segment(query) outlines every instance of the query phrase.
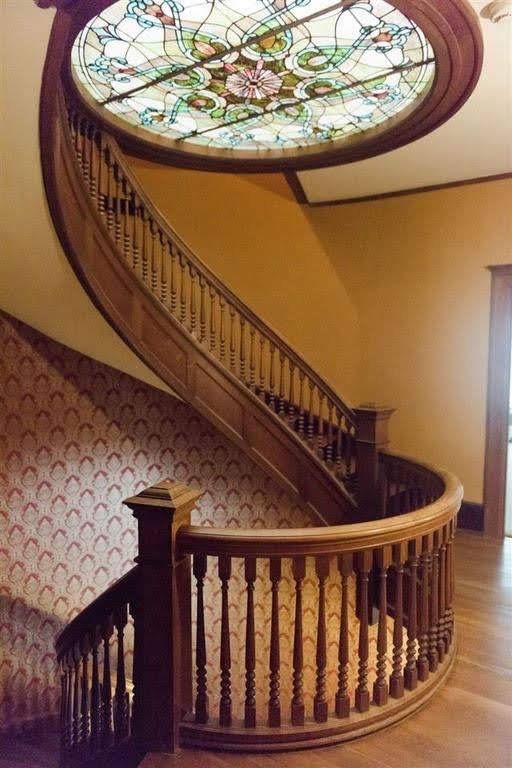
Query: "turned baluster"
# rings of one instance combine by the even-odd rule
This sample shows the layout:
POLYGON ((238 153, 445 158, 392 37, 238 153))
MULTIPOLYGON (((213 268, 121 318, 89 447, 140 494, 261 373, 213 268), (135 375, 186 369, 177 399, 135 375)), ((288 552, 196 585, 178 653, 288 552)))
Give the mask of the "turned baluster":
POLYGON ((103 140, 103 136, 99 130, 96 136, 97 148, 96 154, 97 166, 97 208, 101 216, 104 217, 106 212, 105 198, 104 171, 103 159, 104 155, 103 140))
POLYGON ((376 705, 381 706, 386 704, 388 700, 387 665, 387 573, 391 560, 391 547, 382 547, 376 551, 375 560, 378 571, 379 616, 378 625, 376 678, 373 687, 373 700, 376 705))
POLYGON ((160 275, 160 299, 162 303, 167 304, 169 291, 168 288, 168 258, 169 244, 163 232, 159 229, 159 237, 161 256, 160 264, 161 268, 160 275))
POLYGON ((131 196, 131 207, 133 212, 132 225, 132 267, 135 272, 138 272, 140 265, 139 229, 138 218, 139 210, 138 201, 136 195, 132 191, 131 196))
POLYGON ((172 242, 170 245, 171 261, 171 297, 170 308, 173 315, 176 313, 177 307, 177 297, 178 293, 177 286, 178 281, 177 278, 177 273, 176 264, 178 256, 177 255, 177 251, 175 246, 172 242))
POLYGON ((280 692, 280 648, 279 625, 279 584, 281 577, 281 558, 270 558, 271 604, 271 628, 269 662, 269 691, 268 714, 268 725, 271 727, 280 727, 281 723, 280 692))
POLYGON ((353 568, 353 558, 352 554, 343 554, 338 557, 338 567, 341 577, 341 594, 340 625, 338 651, 338 685, 335 700, 335 709, 337 717, 341 718, 349 716, 350 710, 350 700, 348 683, 349 673, 349 617, 348 612, 349 604, 348 599, 349 581, 353 568))
POLYGON ((353 472, 353 458, 354 452, 353 448, 354 440, 353 431, 354 427, 347 425, 347 430, 344 434, 344 458, 345 460, 346 474, 348 478, 353 472))
POLYGON ((59 730, 60 738, 59 740, 60 764, 63 765, 65 760, 66 750, 66 729, 67 725, 66 720, 67 683, 67 672, 64 659, 60 661, 61 674, 60 675, 61 686, 60 705, 59 730))
POLYGON ((240 367, 240 379, 244 385, 247 383, 246 368, 246 351, 245 346, 246 342, 245 335, 245 319, 241 314, 239 318, 240 326, 240 359, 239 363, 240 367))
POLYGON ((114 212, 115 220, 114 224, 115 240, 117 245, 120 245, 121 241, 121 171, 116 160, 113 166, 113 171, 115 184, 114 193, 114 212))
POLYGON ((439 613, 438 632, 438 657, 440 662, 443 661, 447 649, 446 640, 445 623, 446 601, 446 542, 447 528, 445 525, 441 531, 440 542, 440 548, 439 559, 440 565, 439 588, 438 609, 439 613))
POLYGON ((276 410, 275 381, 275 345, 271 340, 270 345, 270 354, 269 377, 269 400, 268 405, 272 410, 276 410))
POLYGON ((180 277, 180 313, 179 318, 182 325, 185 325, 187 317, 187 262, 184 254, 180 253, 179 255, 180 277))
POLYGON ((333 459, 334 453, 334 448, 333 444, 334 440, 333 429, 333 403, 328 398, 327 402, 328 420, 327 442, 325 459, 327 465, 330 470, 332 470, 334 463, 333 459))
POLYGON ((447 556, 446 579, 446 608, 445 617, 446 615, 445 627, 447 648, 450 646, 453 638, 454 624, 453 598, 454 594, 454 550, 453 543, 455 531, 455 524, 452 520, 448 526, 447 556))
POLYGON ((149 269, 148 262, 149 264, 148 257, 149 252, 148 243, 147 220, 147 214, 145 209, 142 204, 140 207, 140 219, 141 241, 141 276, 144 283, 147 284, 148 280, 149 269))
POLYGON ((127 262, 132 258, 131 255, 132 247, 131 234, 130 230, 131 226, 129 211, 129 191, 127 182, 125 178, 123 178, 122 183, 124 208, 123 223, 123 253, 127 262))
POLYGON ((100 689, 98 658, 98 648, 101 641, 101 635, 98 626, 90 633, 90 642, 92 654, 92 666, 90 723, 91 727, 90 736, 90 742, 91 752, 94 753, 98 751, 100 746, 100 689))
POLYGON ((245 647, 245 704, 244 725, 248 728, 252 728, 256 726, 256 688, 255 683, 256 675, 255 671, 256 665, 255 632, 254 597, 254 593, 256 574, 256 558, 245 558, 245 577, 247 588, 246 624, 245 647))
POLYGON ((335 474, 338 479, 343 479, 344 475, 342 455, 343 443, 344 415, 336 408, 336 437, 335 474))
POLYGON ((323 406, 325 398, 325 394, 319 390, 318 425, 317 437, 316 446, 316 452, 319 457, 323 458, 324 436, 323 406))
POLYGON ((101 719, 101 744, 103 748, 107 748, 111 745, 113 736, 112 725, 112 702, 111 681, 110 658, 110 639, 113 632, 113 624, 111 618, 108 618, 103 624, 101 629, 103 641, 103 675, 101 691, 101 702, 102 706, 101 719))
POLYGON ((393 558, 395 574, 395 595, 394 606, 393 647, 392 672, 390 676, 389 692, 391 697, 396 699, 402 697, 404 693, 404 679, 402 671, 403 625, 403 584, 404 564, 407 554, 406 543, 393 546, 393 558))
POLYGON ((225 320, 225 311, 226 301, 224 297, 220 293, 219 297, 220 311, 220 359, 223 364, 225 364, 226 358, 226 343, 225 320))
POLYGON ((403 474, 399 465, 392 465, 391 470, 394 481, 395 493, 393 498, 392 511, 392 515, 398 515, 405 511, 405 507, 403 503, 404 492, 403 487, 403 474))
POLYGON ((250 374, 249 385, 252 392, 255 392, 256 388, 256 360, 255 337, 255 327, 251 324, 249 328, 250 338, 250 374))
POLYGON ((279 395, 278 414, 281 418, 285 418, 286 413, 285 400, 285 365, 286 357, 284 352, 280 350, 279 355, 279 395))
POLYGON ((294 631, 293 654, 293 692, 291 704, 291 719, 292 725, 304 726, 305 710, 303 692, 303 626, 302 603, 302 585, 305 574, 305 557, 298 557, 293 559, 292 564, 292 571, 295 584, 295 612, 294 631))
POLYGON ((289 364, 289 389, 288 416, 288 420, 290 425, 294 428, 295 420, 295 365, 290 359, 289 364))
POLYGON ((264 336, 260 333, 259 341, 260 345, 260 352, 259 383, 259 389, 258 396, 265 402, 266 400, 265 383, 265 346, 266 340, 264 336))
POLYGON ((231 675, 230 633, 229 620, 229 609, 228 598, 229 580, 231 576, 231 558, 228 556, 219 556, 218 561, 218 571, 221 582, 221 592, 222 596, 221 611, 221 628, 220 661, 221 680, 220 687, 219 725, 227 727, 232 725, 231 675))
POLYGON ((79 740, 83 748, 87 744, 89 737, 89 680, 88 659, 90 650, 89 639, 86 634, 80 644, 80 648, 82 656, 81 689, 80 710, 81 710, 80 723, 80 731, 79 740))
POLYGON ((210 284, 209 288, 210 306, 210 337, 209 348, 211 353, 214 354, 216 353, 217 342, 216 333, 216 293, 214 287, 210 284))
POLYGON ((234 306, 230 304, 229 306, 230 324, 229 362, 230 369, 232 373, 236 374, 236 311, 234 306))
POLYGON ((314 419, 313 414, 314 408, 314 404, 315 384, 310 378, 308 382, 309 388, 309 402, 308 406, 307 429, 307 440, 311 447, 313 446, 314 436, 314 419))
POLYGON ((408 578, 407 585, 408 591, 407 622, 407 632, 406 665, 404 671, 404 681, 405 687, 409 690, 414 690, 417 686, 418 675, 416 661, 417 614, 417 579, 418 557, 418 544, 416 540, 412 540, 409 544, 408 578))
POLYGON ((314 699, 314 718, 316 722, 326 722, 328 717, 328 703, 326 698, 327 650, 326 624, 325 607, 325 582, 329 574, 329 557, 316 557, 316 572, 319 586, 318 603, 317 635, 316 642, 316 691, 314 699))
POLYGON ((304 396, 304 386, 305 374, 303 370, 299 368, 299 411, 298 418, 297 431, 302 440, 304 439, 305 433, 305 419, 304 396))
POLYGON ((88 152, 88 144, 86 136, 87 130, 87 123, 85 119, 81 119, 79 125, 80 147, 79 156, 83 178, 87 187, 89 187, 89 175, 88 152))
POLYGON ((133 664, 132 667, 132 679, 133 683, 131 709, 130 732, 133 735, 140 733, 140 710, 142 710, 141 691, 142 686, 141 684, 142 670, 143 666, 141 656, 140 628, 141 622, 141 613, 137 608, 139 596, 135 594, 130 601, 129 606, 129 614, 132 618, 134 630, 133 664))
POLYGON ((98 204, 97 199, 97 156, 96 133, 96 129, 91 126, 89 130, 89 166, 90 188, 90 192, 91 198, 96 208, 98 204))
POLYGON ((201 343, 204 343, 206 339, 206 299, 205 295, 206 287, 206 283, 203 275, 199 275, 200 297, 200 332, 199 339, 201 343))
POLYGON ((75 749, 79 745, 80 739, 80 661, 81 657, 80 650, 76 643, 73 647, 74 676, 73 699, 73 705, 72 710, 73 716, 72 739, 72 745, 75 749))
POLYGON ((129 707, 128 694, 126 688, 125 661, 124 656, 124 630, 127 623, 127 606, 125 605, 115 611, 114 618, 114 622, 117 634, 117 676, 114 697, 114 732, 116 741, 121 741, 127 736, 129 723, 129 707))
POLYGON ((204 606, 204 580, 207 569, 207 556, 202 553, 194 555, 193 562, 193 572, 196 579, 197 588, 196 631, 196 688, 195 711, 195 722, 204 724, 208 722, 209 717, 207 687, 207 663, 204 606))
POLYGON ((67 672, 67 684, 65 710, 65 718, 66 722, 65 735, 65 746, 67 754, 71 750, 73 742, 73 678, 74 662, 71 650, 65 655, 65 661, 67 672))
POLYGON ((438 602, 439 592, 439 552, 440 538, 439 531, 434 533, 434 544, 432 554, 432 571, 431 578, 430 607, 429 650, 428 654, 430 671, 434 673, 437 669, 439 661, 438 646, 438 632, 439 610, 438 602))
POLYGON ((429 648, 429 570, 431 537, 423 536, 422 551, 420 561, 420 604, 419 627, 419 643, 417 667, 418 667, 418 679, 423 682, 428 678, 429 670, 428 652, 429 648))
POLYGON ((151 239, 151 276, 150 283, 152 292, 156 294, 158 287, 158 280, 159 266, 158 261, 157 240, 158 228, 152 217, 149 222, 149 226, 151 239))
POLYGON ((104 165, 106 172, 107 181, 106 186, 106 216, 107 226, 110 232, 114 227, 114 205, 112 187, 112 179, 111 156, 110 148, 107 143, 104 149, 104 165))
POLYGON ((359 620, 358 667, 358 682, 355 693, 355 704, 356 708, 360 713, 369 710, 370 700, 369 690, 367 686, 368 674, 368 659, 369 653, 368 630, 368 592, 369 572, 372 566, 372 550, 367 550, 358 554, 357 561, 357 574, 359 601, 359 620))
POLYGON ((197 299, 196 295, 197 281, 197 273, 194 267, 191 264, 189 268, 190 280, 190 331, 193 336, 197 338, 197 299))

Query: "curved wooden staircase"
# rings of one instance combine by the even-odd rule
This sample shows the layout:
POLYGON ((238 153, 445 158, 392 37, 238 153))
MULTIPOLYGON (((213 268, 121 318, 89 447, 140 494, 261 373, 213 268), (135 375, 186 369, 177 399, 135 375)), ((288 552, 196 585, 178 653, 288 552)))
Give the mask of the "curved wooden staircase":
POLYGON ((148 750, 175 751, 184 745, 240 750, 291 749, 340 741, 374 730, 406 716, 433 695, 449 670, 454 654, 452 541, 462 493, 460 483, 446 472, 385 451, 390 409, 369 406, 351 409, 283 339, 242 303, 178 236, 151 203, 129 169, 120 147, 78 101, 70 86, 67 59, 73 34, 105 2, 76 3, 56 16, 43 83, 41 133, 43 171, 52 217, 67 256, 95 304, 134 351, 179 395, 213 423, 294 496, 307 505, 322 527, 281 531, 238 531, 190 527, 190 513, 198 494, 168 480, 127 501, 139 523, 138 566, 96 600, 65 629, 56 643, 61 673, 61 750, 63 766, 134 765, 148 750), (229 586, 242 577, 245 597, 244 706, 240 714, 233 710, 229 586), (254 594, 259 579, 271 587, 260 596, 270 615, 268 646, 268 699, 263 723, 256 694, 256 636, 254 594), (216 719, 209 710, 207 636, 220 628, 220 680, 216 719), (282 708, 280 643, 283 634, 293 638, 292 684, 290 704, 282 708), (208 627, 205 579, 213 578, 207 564, 213 559, 220 583, 221 619, 208 627), (328 686, 328 616, 339 621, 333 707, 328 686), (304 637, 313 619, 316 651, 314 683, 305 680, 304 637), (294 610, 284 622, 280 612, 280 585, 287 568, 294 610), (127 688, 125 631, 131 625, 131 640, 133 692, 127 688), (303 611, 303 582, 310 580, 315 595, 313 606, 303 611), (116 648, 116 689, 112 696, 111 651, 116 648), (195 657, 192 661, 192 594, 195 598, 195 657), (349 646, 350 626, 358 635, 357 653, 349 646), (375 644, 370 644, 372 610, 376 615, 375 644), (244 577, 232 573, 234 561, 241 561, 244 577), (357 681, 350 682, 349 667, 355 662, 357 681), (375 676, 371 693, 368 684, 369 671, 375 676), (393 649, 388 659, 388 630, 393 649), (191 563, 197 587, 191 585, 191 563))

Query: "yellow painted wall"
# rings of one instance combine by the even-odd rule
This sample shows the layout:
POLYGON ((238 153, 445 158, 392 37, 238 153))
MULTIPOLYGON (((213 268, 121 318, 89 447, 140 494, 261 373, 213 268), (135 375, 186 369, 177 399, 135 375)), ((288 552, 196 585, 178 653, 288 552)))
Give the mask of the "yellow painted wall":
POLYGON ((296 203, 282 175, 238 175, 209 173, 171 168, 133 158, 132 166, 143 187, 178 233, 201 258, 262 318, 282 336, 349 402, 357 402, 360 344, 356 310, 345 288, 342 274, 338 272, 308 220, 306 211, 296 203))
POLYGON ((512 179, 351 205, 309 208, 309 219, 359 310, 362 357, 360 398, 383 401, 398 408, 391 422, 392 443, 396 448, 441 465, 457 473, 465 487, 465 498, 474 501, 482 500, 490 287, 490 275, 484 266, 512 262, 512 179))

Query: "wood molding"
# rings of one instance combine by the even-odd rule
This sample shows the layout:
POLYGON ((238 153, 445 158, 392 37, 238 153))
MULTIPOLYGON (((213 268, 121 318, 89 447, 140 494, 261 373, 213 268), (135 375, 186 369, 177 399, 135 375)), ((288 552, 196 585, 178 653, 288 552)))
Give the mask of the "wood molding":
POLYGON ((297 173, 293 170, 284 174, 296 201, 300 204, 306 204, 310 207, 322 207, 348 205, 381 200, 454 188, 509 179, 512 179, 512 172, 508 172, 479 177, 411 188, 350 198, 341 198, 332 200, 313 202, 309 201, 297 173))
POLYGON ((484 516, 484 507, 483 503, 472 502, 463 500, 461 506, 458 516, 458 527, 462 529, 483 532, 485 527, 484 516))
POLYGON ((512 264, 487 267, 491 273, 491 295, 487 389, 486 440, 485 451, 484 488, 484 530, 486 535, 496 538, 504 537, 506 475, 507 467, 511 344, 512 338, 512 264))

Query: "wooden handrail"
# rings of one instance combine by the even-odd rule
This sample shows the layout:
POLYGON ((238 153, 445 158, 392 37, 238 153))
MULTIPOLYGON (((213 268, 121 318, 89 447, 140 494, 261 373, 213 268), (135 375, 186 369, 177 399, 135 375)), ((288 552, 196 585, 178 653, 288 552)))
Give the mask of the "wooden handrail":
POLYGON ((59 660, 75 643, 79 643, 87 633, 95 629, 105 617, 110 616, 122 603, 127 604, 134 598, 137 573, 137 566, 135 566, 116 581, 85 608, 66 626, 58 636, 55 642, 56 653, 59 660))
POLYGON ((418 463, 404 456, 388 452, 387 455, 415 467, 419 467, 427 475, 434 475, 443 485, 444 491, 438 499, 425 507, 399 516, 359 523, 335 526, 294 529, 276 529, 250 530, 211 528, 196 526, 181 527, 177 535, 177 544, 182 551, 191 554, 198 553, 239 557, 287 557, 333 555, 348 552, 354 553, 387 545, 394 545, 431 534, 456 516, 463 496, 462 486, 453 474, 422 462, 418 463))

